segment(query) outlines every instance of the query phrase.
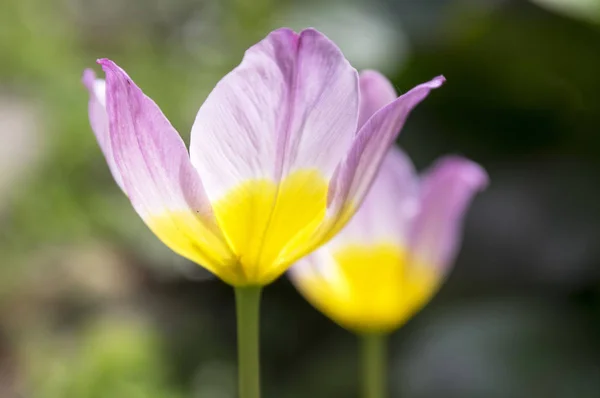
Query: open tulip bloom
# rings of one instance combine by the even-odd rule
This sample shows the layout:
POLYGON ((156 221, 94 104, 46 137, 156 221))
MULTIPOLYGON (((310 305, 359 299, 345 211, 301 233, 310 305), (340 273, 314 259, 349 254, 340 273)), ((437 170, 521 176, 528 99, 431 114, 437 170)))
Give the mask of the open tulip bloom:
MULTIPOLYGON (((478 164, 456 156, 441 158, 423 177, 418 177, 409 158, 397 148, 392 147, 387 154, 372 187, 355 216, 331 241, 299 261, 289 272, 293 281, 308 301, 339 324, 364 337, 365 397, 383 397, 384 350, 383 337, 400 326, 429 300, 438 288, 452 263, 460 243, 462 219, 473 196, 487 185, 488 175, 478 164)), ((394 89, 383 76, 372 72, 363 76, 361 83, 369 82, 369 90, 361 90, 361 113, 366 117, 382 105, 396 100, 394 89)))
POLYGON ((399 133, 410 111, 445 80, 441 76, 418 86, 386 104, 371 101, 372 90, 376 90, 370 73, 358 74, 334 43, 316 30, 310 29, 298 33, 280 28, 246 51, 242 63, 219 82, 201 107, 192 127, 189 154, 183 141, 156 104, 141 91, 123 69, 108 59, 98 60, 106 75, 106 81, 97 79, 91 70, 85 71, 83 80, 90 92, 89 111, 91 125, 115 180, 130 200, 135 210, 157 237, 175 252, 203 266, 236 289, 240 367, 240 393, 246 397, 258 397, 258 304, 261 288, 283 274, 290 265, 329 240, 347 223, 363 200, 388 149, 399 133))

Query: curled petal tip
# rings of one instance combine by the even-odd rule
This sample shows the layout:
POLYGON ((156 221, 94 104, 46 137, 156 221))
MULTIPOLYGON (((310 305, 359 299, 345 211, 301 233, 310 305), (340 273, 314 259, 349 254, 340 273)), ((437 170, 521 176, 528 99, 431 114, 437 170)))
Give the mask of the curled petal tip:
POLYGON ((489 177, 487 173, 484 169, 480 168, 481 173, 480 174, 473 182, 476 186, 479 191, 483 191, 488 188, 488 187, 490 183, 489 177))
POLYGON ((446 81, 446 78, 442 75, 440 75, 436 77, 429 82, 429 86, 432 88, 438 88, 442 86, 446 81))
POLYGON ((462 178, 465 183, 469 185, 474 189, 478 191, 482 191, 488 187, 489 181, 489 177, 485 169, 478 164, 470 160, 462 159, 462 178))
POLYGON ((103 70, 105 73, 107 82, 110 81, 130 84, 132 86, 133 82, 127 73, 118 65, 113 61, 109 59, 105 58, 97 59, 97 63, 101 65, 103 70))
POLYGON ((99 65, 101 65, 104 72, 115 71, 113 70, 118 70, 119 68, 113 61, 107 58, 101 58, 96 61, 99 65))
POLYGON ((465 158, 458 156, 449 156, 444 158, 440 162, 440 166, 448 170, 451 174, 454 173, 459 176, 460 180, 477 191, 481 191, 487 188, 489 181, 489 177, 486 171, 477 163, 465 158))
POLYGON ((486 189, 489 183, 489 179, 487 173, 478 165, 474 163, 469 164, 471 165, 466 165, 461 175, 461 179, 465 185, 471 187, 474 192, 478 192, 482 191, 486 189))
POLYGON ((484 190, 488 187, 489 183, 489 177, 486 171, 482 167, 473 162, 470 174, 468 176, 470 183, 474 186, 480 191, 484 190))

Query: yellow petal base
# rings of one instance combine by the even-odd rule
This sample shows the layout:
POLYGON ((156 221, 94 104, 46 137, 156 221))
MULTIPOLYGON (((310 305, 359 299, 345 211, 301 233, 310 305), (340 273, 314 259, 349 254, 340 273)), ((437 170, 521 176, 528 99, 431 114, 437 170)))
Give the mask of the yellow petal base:
POLYGON ((390 332, 404 323, 430 299, 439 284, 439 276, 430 267, 407 264, 407 253, 394 244, 379 244, 370 246, 351 245, 338 250, 333 256, 332 273, 325 276, 301 276, 298 282, 299 288, 311 303, 340 325, 356 332, 390 332))
POLYGON ((151 217, 148 223, 153 232, 168 246, 177 253, 204 266, 226 282, 235 286, 268 284, 281 275, 295 260, 315 247, 313 235, 325 217, 328 183, 317 170, 301 170, 291 174, 279 184, 269 179, 249 180, 232 189, 222 198, 213 204, 213 210, 226 242, 215 237, 191 211, 172 212, 151 217))
POLYGON ((299 254, 305 254, 312 242, 313 233, 325 218, 328 183, 317 170, 301 170, 291 174, 278 185, 274 181, 263 179, 246 181, 228 193, 224 198, 213 204, 213 208, 220 226, 232 250, 238 258, 241 271, 239 280, 232 281, 234 285, 262 285, 270 283, 287 269, 299 254))
POLYGON ((222 279, 228 281, 237 279, 240 271, 236 269, 237 259, 223 240, 218 237, 218 231, 211 231, 205 224, 198 215, 189 210, 171 211, 149 217, 146 221, 149 227, 161 241, 176 253, 204 267, 222 279))

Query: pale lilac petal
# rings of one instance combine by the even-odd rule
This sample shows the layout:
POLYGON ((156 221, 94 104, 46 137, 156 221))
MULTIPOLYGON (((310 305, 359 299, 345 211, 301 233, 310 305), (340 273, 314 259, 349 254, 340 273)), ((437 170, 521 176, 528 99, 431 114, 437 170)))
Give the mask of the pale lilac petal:
POLYGON ((89 98, 88 109, 90 124, 100 147, 104 155, 110 170, 116 182, 124 192, 124 188, 121 176, 116 166, 110 141, 108 126, 108 119, 105 106, 106 100, 106 87, 104 79, 97 79, 94 71, 90 69, 85 69, 82 80, 89 92, 89 98))
POLYGON ((288 29, 278 29, 246 52, 242 63, 220 81, 200 109, 193 127, 190 148, 192 162, 202 176, 207 193, 212 200, 216 200, 241 182, 251 179, 263 178, 278 181, 297 169, 317 168, 327 180, 350 147, 356 129, 358 114, 358 76, 337 47, 327 38, 315 30, 306 30, 298 34, 288 29))
POLYGON ((333 256, 333 249, 330 245, 326 245, 299 259, 293 266, 289 268, 288 275, 297 288, 301 291, 303 287, 315 282, 319 282, 330 290, 339 291, 344 283, 343 277, 340 272, 339 265, 335 260, 333 256))
POLYGON ((428 82, 417 86, 377 112, 366 122, 359 132, 347 157, 339 166, 330 184, 330 189, 328 201, 329 205, 328 211, 333 218, 338 217, 337 225, 333 229, 340 228, 346 222, 352 213, 352 208, 359 207, 373 181, 383 159, 387 151, 398 135, 412 109, 423 100, 424 100, 432 89, 440 87, 445 81, 444 76, 439 76, 428 82))
POLYGON ((385 157, 373 184, 363 203, 351 220, 331 241, 328 245, 334 247, 340 246, 388 243, 401 246, 405 249, 412 221, 419 211, 419 180, 413 165, 408 156, 398 148, 393 146, 385 157))
POLYGON ((463 218, 474 195, 485 188, 488 183, 488 175, 482 167, 469 160, 458 157, 446 157, 439 160, 424 177, 421 184, 421 206, 419 215, 415 219, 411 233, 409 249, 416 263, 434 267, 444 273, 454 259, 461 241, 463 218))
POLYGON ((124 188, 137 212, 160 238, 175 251, 195 261, 200 257, 202 265, 212 270, 217 266, 224 266, 234 259, 216 227, 210 204, 207 199, 200 179, 189 159, 186 148, 181 138, 154 102, 141 91, 123 70, 110 60, 98 60, 106 74, 106 104, 112 148, 117 168, 122 176, 124 188))
POLYGON ((358 121, 359 128, 363 126, 369 118, 379 110, 393 101, 397 98, 396 92, 390 81, 379 72, 372 70, 366 70, 361 72, 359 77, 360 87, 360 100, 359 123, 358 121))

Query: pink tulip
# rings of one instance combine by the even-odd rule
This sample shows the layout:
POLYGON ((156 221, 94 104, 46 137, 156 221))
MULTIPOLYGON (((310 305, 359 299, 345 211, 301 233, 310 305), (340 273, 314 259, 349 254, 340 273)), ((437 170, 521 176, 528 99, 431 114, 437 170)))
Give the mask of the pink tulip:
POLYGON ((219 81, 200 109, 192 127, 189 154, 183 141, 156 104, 141 91, 124 70, 108 59, 98 60, 106 75, 106 81, 97 79, 91 70, 85 70, 83 80, 90 93, 89 112, 91 124, 115 180, 128 197, 136 211, 154 233, 175 252, 203 266, 233 286, 265 285, 277 278, 293 263, 326 242, 345 225, 360 205, 385 155, 399 133, 410 111, 445 80, 441 76, 418 86, 400 97, 388 98, 366 117, 364 111, 372 99, 371 89, 351 66, 336 45, 313 28, 298 33, 280 28, 246 51, 241 64, 219 81))

